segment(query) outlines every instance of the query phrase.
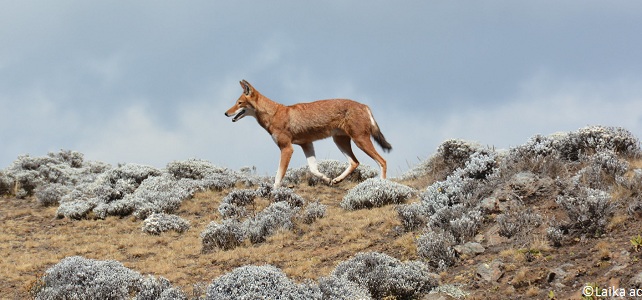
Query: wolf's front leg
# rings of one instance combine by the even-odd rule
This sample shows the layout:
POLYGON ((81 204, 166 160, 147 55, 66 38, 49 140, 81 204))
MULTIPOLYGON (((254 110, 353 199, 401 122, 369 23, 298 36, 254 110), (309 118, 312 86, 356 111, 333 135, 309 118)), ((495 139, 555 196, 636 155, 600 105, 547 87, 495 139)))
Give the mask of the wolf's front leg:
POLYGON ((314 148, 312 143, 308 143, 304 144, 301 144, 302 150, 303 150, 307 160, 309 169, 312 174, 317 177, 321 178, 326 184, 330 184, 330 179, 326 176, 320 172, 319 172, 316 160, 314 148))
POLYGON ((293 153, 293 148, 291 144, 289 144, 282 147, 280 145, 281 152, 279 165, 276 176, 274 186, 274 188, 277 188, 281 186, 281 182, 284 176, 288 166, 293 153))

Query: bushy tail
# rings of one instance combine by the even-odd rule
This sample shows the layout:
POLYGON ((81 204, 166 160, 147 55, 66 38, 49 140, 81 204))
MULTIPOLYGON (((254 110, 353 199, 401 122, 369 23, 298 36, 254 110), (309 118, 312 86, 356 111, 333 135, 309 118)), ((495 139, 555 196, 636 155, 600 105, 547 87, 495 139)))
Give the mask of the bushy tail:
POLYGON ((377 143, 384 151, 385 152, 389 152, 393 149, 392 148, 391 144, 387 142, 384 136, 378 128, 378 127, 372 132, 372 136, 377 143))
POLYGON ((369 111, 371 119, 371 135, 375 141, 384 151, 385 152, 389 152, 393 149, 392 148, 391 144, 387 142, 378 125, 374 119, 371 112, 369 111))

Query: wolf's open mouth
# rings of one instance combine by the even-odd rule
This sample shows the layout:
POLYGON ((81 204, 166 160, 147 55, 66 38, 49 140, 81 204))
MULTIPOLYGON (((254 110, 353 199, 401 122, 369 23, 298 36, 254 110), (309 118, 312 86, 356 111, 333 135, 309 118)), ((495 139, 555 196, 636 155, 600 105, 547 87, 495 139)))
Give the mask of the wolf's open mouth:
POLYGON ((243 117, 246 111, 244 108, 243 110, 242 110, 233 117, 232 121, 235 122, 239 119, 243 117))

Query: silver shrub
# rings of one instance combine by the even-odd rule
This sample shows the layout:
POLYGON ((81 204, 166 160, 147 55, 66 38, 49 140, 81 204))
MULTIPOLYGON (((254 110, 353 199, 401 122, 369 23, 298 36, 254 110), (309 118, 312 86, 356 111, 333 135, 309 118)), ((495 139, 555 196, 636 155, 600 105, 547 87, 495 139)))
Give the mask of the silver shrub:
POLYGON ((598 236, 604 233, 604 230, 615 210, 616 204, 612 202, 610 194, 604 191, 583 187, 578 187, 576 192, 566 195, 561 195, 557 197, 556 201, 566 212, 570 220, 570 226, 582 233, 598 236))
POLYGON ((57 217, 60 218, 81 219, 85 217, 85 216, 96 206, 89 201, 83 200, 70 200, 61 203, 58 208, 56 214, 57 217))
POLYGON ((370 178, 359 184, 347 192, 340 204, 342 208, 349 210, 353 210, 366 208, 379 207, 390 204, 399 204, 403 202, 414 194, 415 190, 407 186, 384 179, 376 178, 370 178))
POLYGON ((534 213, 531 208, 512 208, 500 215, 496 218, 499 228, 498 233, 502 236, 509 238, 528 234, 535 228, 541 224, 543 218, 538 214, 534 213))
POLYGON ((223 198, 222 203, 226 203, 233 204, 239 206, 243 206, 253 204, 257 194, 256 190, 244 189, 235 189, 230 192, 227 196, 223 198))
POLYGON ((476 207, 470 208, 460 204, 456 204, 452 206, 444 206, 436 210, 428 219, 428 228, 432 230, 440 230, 448 233, 452 235, 457 243, 463 243, 475 235, 482 224, 483 217, 480 209, 476 207))
POLYGON ((9 177, 6 173, 0 170, 0 196, 2 195, 11 193, 14 184, 13 179, 9 177))
POLYGON ((480 210, 469 210, 457 218, 453 219, 449 221, 449 230, 453 235, 456 241, 463 243, 477 234, 477 232, 481 226, 483 219, 483 217, 480 210))
POLYGON ((302 219, 303 223, 307 224, 311 224, 312 223, 318 219, 324 217, 326 213, 326 205, 321 204, 319 201, 315 201, 308 204, 305 209, 303 213, 302 219))
POLYGON ((140 274, 125 267, 119 262, 111 260, 103 261, 88 259, 78 256, 74 256, 65 258, 55 265, 47 270, 43 278, 43 287, 36 293, 36 299, 126 299, 139 289, 139 285, 142 278, 140 274))
POLYGON ((374 252, 358 253, 355 257, 354 257, 337 265, 331 275, 351 281, 368 290, 374 299, 381 299, 385 297, 392 297, 404 299, 414 298, 428 292, 433 288, 437 286, 436 280, 431 276, 427 266, 421 262, 415 261, 402 262, 397 259, 382 253, 374 252))
POLYGON ((125 186, 127 188, 140 185, 145 180, 150 177, 159 176, 163 173, 158 169, 151 166, 129 163, 109 170, 103 174, 103 179, 106 183, 110 183, 113 188, 118 188, 122 181, 128 182, 125 186))
POLYGON ((494 173, 497 169, 497 164, 496 160, 497 156, 495 152, 476 152, 471 154, 469 158, 465 163, 464 167, 455 170, 452 176, 456 176, 466 178, 466 177, 476 179, 486 179, 490 175, 494 173))
POLYGON ((151 177, 141 183, 139 187, 131 194, 124 198, 130 201, 134 204, 134 210, 133 215, 142 220, 152 213, 172 213, 178 209, 183 200, 191 197, 198 188, 193 181, 184 179, 176 180, 172 177, 164 174, 163 176, 151 177))
POLYGON ((264 182, 260 182, 255 192, 258 197, 262 197, 265 198, 269 197, 270 194, 273 188, 273 184, 272 183, 264 182))
POLYGON ((219 212, 224 219, 232 218, 236 219, 240 219, 248 215, 247 209, 244 207, 233 204, 223 202, 219 205, 218 210, 219 212))
POLYGON ((417 241, 417 250, 419 256, 428 261, 429 264, 439 270, 444 270, 453 265, 456 261, 456 254, 454 249, 455 239, 451 233, 447 232, 442 232, 428 231, 420 236, 417 241))
POLYGON ((140 282, 140 290, 137 294, 133 299, 136 300, 188 300, 184 292, 177 288, 172 287, 170 282, 166 278, 162 277, 157 278, 150 275, 143 278, 140 282))
POLYGON ((322 299, 353 300, 357 299, 360 300, 367 300, 372 298, 367 288, 362 286, 343 277, 339 277, 332 275, 320 278, 318 284, 320 290, 322 294, 322 299))
POLYGON ((322 294, 318 287, 302 284, 296 284, 291 280, 279 269, 270 265, 262 266, 247 266, 236 268, 231 272, 217 278, 208 286, 207 290, 206 299, 218 300, 273 299, 299 299, 303 300, 314 299, 322 299, 322 294))
POLYGON ((556 247, 560 247, 562 242, 564 238, 564 235, 563 230, 558 227, 552 226, 551 226, 547 228, 546 235, 549 241, 556 247))
POLYGON ((38 186, 35 190, 34 194, 37 200, 41 205, 46 206, 54 205, 59 203, 62 197, 70 192, 71 188, 65 185, 58 183, 49 184, 38 186))
POLYGON ((632 157, 640 155, 640 147, 639 140, 629 131, 620 127, 588 126, 567 134, 564 138, 559 140, 555 147, 561 157, 573 161, 577 161, 582 154, 590 154, 599 152, 605 150, 610 150, 618 154, 623 155, 628 157, 632 157))
POLYGON ((89 259, 78 256, 71 256, 63 259, 58 263, 47 270, 42 278, 42 286, 35 293, 35 299, 132 299, 142 300, 161 299, 186 299, 185 295, 180 289, 172 287, 169 281, 163 277, 143 276, 139 273, 125 267, 119 262, 111 260, 104 261, 89 259))
POLYGON ((436 154, 425 160, 405 173, 400 176, 402 180, 416 179, 430 174, 434 175, 440 179, 444 178, 453 171, 459 168, 463 168, 473 153, 488 154, 490 151, 477 143, 458 139, 450 139, 443 142, 438 148, 436 154))
POLYGON ((411 231, 416 230, 422 228, 427 224, 429 219, 429 215, 425 206, 420 202, 418 203, 413 203, 405 205, 400 205, 396 206, 396 210, 404 228, 407 231, 411 231))
POLYGON ((245 235, 246 235, 241 223, 233 219, 222 220, 222 223, 211 222, 201 234, 200 234, 202 242, 202 252, 206 253, 216 249, 228 250, 236 248, 239 245, 245 240, 245 235))
POLYGON ((85 162, 81 153, 66 150, 62 150, 57 153, 50 153, 46 156, 37 157, 33 157, 26 155, 19 156, 5 171, 5 179, 13 189, 17 197, 22 198, 31 195, 37 187, 48 184, 54 183, 71 186, 90 180, 95 177, 95 173, 111 167, 105 163, 103 168, 94 168, 99 163, 91 162, 85 162))
POLYGON ((218 207, 219 212, 223 218, 234 218, 239 219, 243 217, 248 213, 244 206, 250 204, 254 204, 254 200, 258 193, 254 190, 244 189, 238 190, 233 190, 223 198, 223 200, 218 207))
POLYGON ((285 187, 279 187, 271 190, 270 195, 274 202, 286 202, 293 207, 302 207, 305 203, 305 199, 295 193, 292 189, 285 187))
POLYGON ((186 231, 190 228, 190 222, 176 215, 172 215, 161 213, 151 213, 143 222, 142 231, 148 234, 158 235, 164 232, 172 230, 177 232, 182 233, 186 231))
POLYGON ((397 211, 401 221, 407 231, 419 229, 427 225, 432 228, 438 228, 448 231, 460 242, 469 237, 473 236, 479 228, 483 219, 479 206, 479 194, 483 192, 482 187, 487 183, 488 179, 498 173, 497 162, 497 156, 494 152, 482 151, 468 153, 468 160, 463 163, 463 167, 457 169, 444 180, 435 182, 429 186, 419 195, 422 202, 398 206, 397 211))
POLYGON ((267 237, 273 234, 280 229, 284 229, 288 230, 292 229, 294 225, 293 220, 300 208, 291 206, 288 202, 275 202, 253 217, 245 220, 242 225, 244 231, 248 239, 253 243, 259 243, 264 242, 267 237))
POLYGON ((591 165, 602 170, 607 174, 614 177, 624 175, 628 171, 629 167, 629 163, 625 160, 619 158, 617 153, 612 150, 608 149, 606 150, 602 150, 589 157, 582 157, 591 165))
POLYGON ((91 211, 99 218, 104 218, 109 215, 118 215, 123 216, 131 214, 135 208, 135 204, 125 197, 131 195, 147 178, 159 176, 162 174, 158 169, 148 166, 133 164, 126 164, 115 168, 109 169, 96 177, 94 181, 90 182, 85 182, 74 186, 74 188, 71 192, 60 199, 60 204, 57 215, 60 217, 83 218, 91 211), (84 204, 78 205, 81 200, 84 204), (89 210, 85 209, 89 206, 89 210))
POLYGON ((265 179, 245 171, 236 171, 226 168, 216 166, 205 160, 193 159, 189 159, 184 161, 178 161, 170 162, 166 167, 166 171, 177 179, 190 179, 196 181, 202 189, 208 189, 221 190, 227 188, 231 188, 235 186, 237 182, 242 182, 247 186, 256 185, 265 179))

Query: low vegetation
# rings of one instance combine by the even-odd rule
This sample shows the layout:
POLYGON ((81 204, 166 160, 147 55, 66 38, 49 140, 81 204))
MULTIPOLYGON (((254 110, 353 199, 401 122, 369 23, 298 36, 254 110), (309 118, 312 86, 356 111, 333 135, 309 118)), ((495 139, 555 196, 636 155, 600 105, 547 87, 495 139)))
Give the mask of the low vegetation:
MULTIPOLYGON (((210 299, 269 298, 306 299, 420 299, 431 293, 450 299, 522 298, 580 298, 585 285, 642 288, 640 241, 642 210, 642 160, 639 140, 625 129, 591 126, 573 132, 531 137, 525 144, 501 151, 462 140, 446 140, 430 157, 396 179, 380 180, 374 169, 362 166, 342 184, 329 187, 309 174, 305 167, 289 170, 284 180, 286 188, 272 189, 271 178, 256 175, 249 167, 236 172, 198 159, 171 162, 163 169, 134 164, 110 165, 85 159, 81 153, 66 150, 40 157, 22 156, 0 172, 0 217, 5 229, 0 235, 2 298, 73 299, 111 298, 162 299, 210 299)), ((342 162, 326 161, 319 164, 320 170, 331 175, 346 168, 342 162)))

